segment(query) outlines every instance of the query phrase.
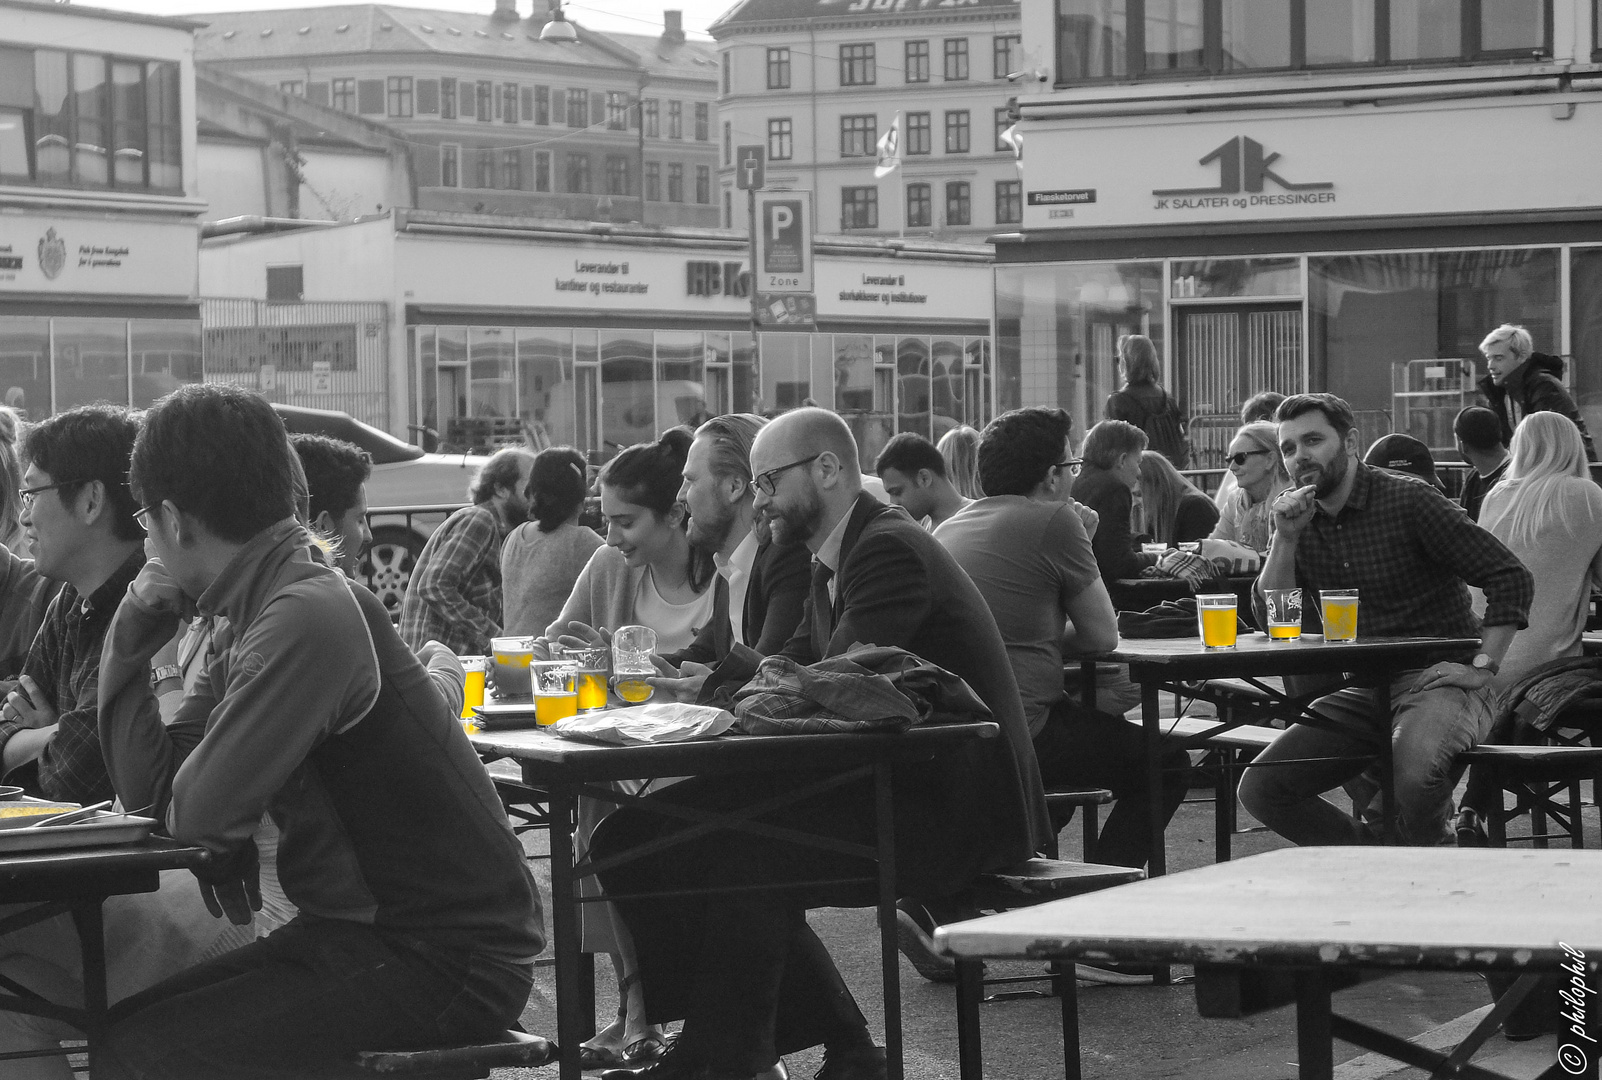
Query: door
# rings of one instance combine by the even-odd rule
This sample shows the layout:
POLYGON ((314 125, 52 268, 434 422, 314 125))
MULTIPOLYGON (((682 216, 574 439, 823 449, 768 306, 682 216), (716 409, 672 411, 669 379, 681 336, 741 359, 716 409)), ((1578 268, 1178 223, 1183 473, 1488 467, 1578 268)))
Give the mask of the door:
POLYGON ((1303 391, 1302 310, 1300 303, 1176 306, 1176 367, 1173 390, 1190 415, 1189 437, 1193 468, 1220 468, 1229 442, 1238 426, 1240 405, 1257 392, 1275 390, 1286 395, 1303 391))

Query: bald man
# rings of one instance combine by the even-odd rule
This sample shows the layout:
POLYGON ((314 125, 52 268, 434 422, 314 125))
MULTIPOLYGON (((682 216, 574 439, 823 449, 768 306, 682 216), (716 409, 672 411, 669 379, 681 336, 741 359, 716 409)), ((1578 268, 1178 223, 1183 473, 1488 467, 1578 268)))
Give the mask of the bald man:
MULTIPOLYGON (((942 546, 901 512, 863 493, 856 441, 835 413, 808 408, 784 414, 761 430, 750 453, 756 510, 770 516, 776 543, 803 543, 813 554, 812 590, 800 626, 781 653, 805 664, 844 652, 856 643, 902 647, 963 677, 990 708, 1003 734, 895 771, 896 870, 902 893, 944 896, 962 889, 979 874, 1026 859, 1052 842, 1034 754, 1005 647, 982 595, 942 546)), ((638 1075, 646 1080, 751 1080, 772 1070, 780 1055, 822 1043, 827 1051, 817 1080, 878 1080, 886 1075, 885 1052, 872 1044, 865 1022, 827 952, 807 925, 805 911, 817 906, 865 906, 874 902, 869 888, 817 885, 738 895, 663 896, 675 890, 872 877, 872 864, 846 856, 745 834, 721 832, 600 873, 608 893, 657 893, 649 899, 616 902, 636 942, 648 1013, 654 1023, 683 1017, 684 1029, 669 1056, 638 1075)), ((859 780, 764 816, 764 821, 871 844, 874 818, 871 783, 859 780)), ((695 778, 649 797, 700 808, 744 806, 813 783, 821 774, 790 771, 749 776, 695 778)), ((624 807, 600 825, 592 845, 598 862, 675 828, 659 816, 624 807)))

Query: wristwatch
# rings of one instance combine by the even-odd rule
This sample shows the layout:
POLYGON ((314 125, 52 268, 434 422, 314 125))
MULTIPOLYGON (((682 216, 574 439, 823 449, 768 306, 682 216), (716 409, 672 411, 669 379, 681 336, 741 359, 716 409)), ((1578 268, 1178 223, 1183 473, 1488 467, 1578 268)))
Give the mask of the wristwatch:
POLYGON ((176 665, 160 665, 152 668, 150 683, 153 689, 163 682, 170 680, 182 680, 182 670, 176 665))
POLYGON ((1498 675, 1499 669, 1499 663, 1483 652, 1473 656, 1471 665, 1475 670, 1488 672, 1492 676, 1498 675))

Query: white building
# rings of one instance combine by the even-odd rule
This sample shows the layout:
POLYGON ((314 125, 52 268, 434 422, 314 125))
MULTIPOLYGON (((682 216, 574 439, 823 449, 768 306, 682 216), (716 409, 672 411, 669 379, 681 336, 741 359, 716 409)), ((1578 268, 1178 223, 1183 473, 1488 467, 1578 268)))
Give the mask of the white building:
POLYGON ((1393 429, 1411 432, 1441 452, 1452 445, 1450 419, 1472 396, 1480 339, 1503 320, 1527 325, 1541 351, 1569 356, 1567 374, 1592 428, 1602 427, 1602 56, 1596 5, 1578 0, 1441 0, 1433 3, 1204 0, 1022 0, 1024 64, 1046 68, 1048 81, 1020 99, 1025 198, 1022 227, 997 238, 997 302, 1000 405, 1059 404, 1092 423, 1115 384, 1112 344, 1119 333, 1144 332, 1162 344, 1170 386, 1188 406, 1202 465, 1216 465, 1241 400, 1257 390, 1330 390, 1350 400, 1368 437, 1393 429))
POLYGON ((36 417, 99 399, 144 406, 179 383, 201 378, 201 332, 197 301, 197 222, 205 207, 197 185, 192 22, 32 0, 0 0, 0 399, 36 417))
POLYGON ((1021 183, 1012 148, 999 139, 1009 125, 1008 101, 1023 80, 1018 0, 742 0, 710 27, 722 61, 723 79, 719 101, 724 225, 743 228, 747 212, 732 170, 734 146, 763 145, 767 153, 767 186, 813 190, 821 231, 936 237, 977 242, 1021 221, 1021 183), (902 168, 881 179, 874 179, 875 143, 901 117, 902 168))

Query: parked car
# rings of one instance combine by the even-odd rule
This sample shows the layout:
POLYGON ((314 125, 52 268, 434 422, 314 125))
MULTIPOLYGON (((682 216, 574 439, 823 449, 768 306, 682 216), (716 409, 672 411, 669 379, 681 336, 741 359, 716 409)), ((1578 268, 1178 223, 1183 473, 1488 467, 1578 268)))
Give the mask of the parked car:
POLYGON ((358 570, 360 577, 397 617, 410 577, 429 535, 451 511, 467 504, 469 483, 487 458, 479 455, 430 453, 339 411, 274 404, 289 432, 321 434, 348 441, 366 450, 373 460, 372 474, 366 486, 373 541, 358 570))

